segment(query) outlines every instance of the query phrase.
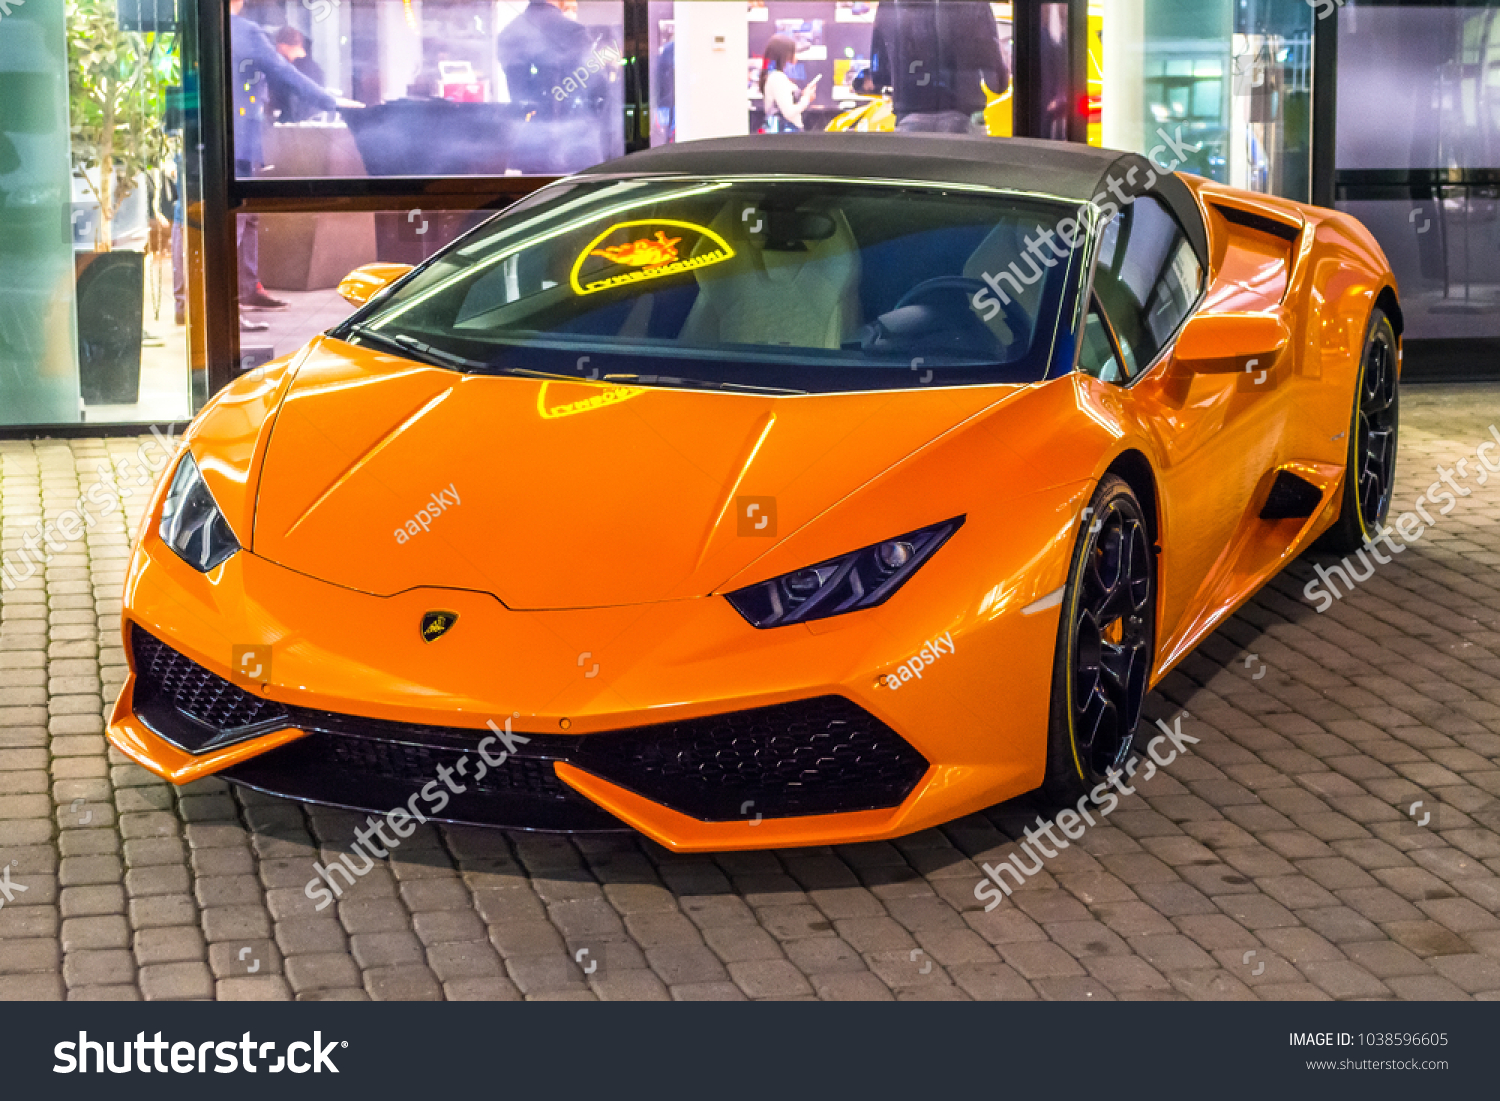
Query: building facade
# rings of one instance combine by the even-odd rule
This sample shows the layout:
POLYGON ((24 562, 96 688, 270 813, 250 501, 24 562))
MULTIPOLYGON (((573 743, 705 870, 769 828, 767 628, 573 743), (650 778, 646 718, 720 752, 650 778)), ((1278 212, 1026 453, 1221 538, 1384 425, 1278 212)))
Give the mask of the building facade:
POLYGON ((1162 164, 1253 190, 1339 207, 1365 220, 1389 255, 1403 290, 1409 377, 1475 377, 1492 371, 1500 332, 1500 1, 1441 4, 1376 0, 1083 0, 999 3, 964 0, 200 0, 14 0, 0 7, 0 431, 93 431, 102 426, 183 421, 233 376, 290 351, 348 311, 335 289, 342 274, 367 261, 415 262, 547 180, 651 144, 791 128, 888 131, 909 114, 982 133, 1081 141, 1151 154, 1162 164))

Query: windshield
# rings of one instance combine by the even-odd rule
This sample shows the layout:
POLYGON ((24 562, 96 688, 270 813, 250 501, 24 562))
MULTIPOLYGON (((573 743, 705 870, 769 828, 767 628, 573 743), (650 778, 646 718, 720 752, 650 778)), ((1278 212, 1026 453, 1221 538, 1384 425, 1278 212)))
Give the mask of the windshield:
POLYGON ((1077 208, 1003 193, 945 187, 776 177, 733 179, 628 179, 573 182, 546 189, 463 238, 335 331, 334 336, 457 370, 623 380, 647 384, 817 392, 1036 382, 1046 377, 1072 255, 1053 233, 1051 249, 1031 244, 1077 208))

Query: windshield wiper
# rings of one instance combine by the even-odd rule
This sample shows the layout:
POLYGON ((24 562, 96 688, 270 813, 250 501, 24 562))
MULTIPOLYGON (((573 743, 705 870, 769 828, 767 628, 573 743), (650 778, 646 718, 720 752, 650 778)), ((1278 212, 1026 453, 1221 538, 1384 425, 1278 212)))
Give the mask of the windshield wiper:
POLYGON ((438 348, 404 334, 394 334, 388 335, 372 329, 362 323, 348 326, 347 332, 364 340, 382 345, 404 356, 411 357, 414 352, 418 359, 424 359, 435 365, 452 367, 468 371, 486 369, 488 365, 438 348))
POLYGON ((464 370, 487 370, 488 364, 437 348, 422 341, 404 334, 397 334, 390 338, 399 345, 417 353, 464 370))
POLYGON ((497 367, 491 369, 492 373, 497 373, 537 379, 566 381, 573 382, 589 382, 598 380, 576 375, 518 367, 497 367))
POLYGON ((712 381, 660 375, 624 374, 612 374, 604 375, 604 380, 610 382, 634 382, 646 385, 681 386, 691 386, 707 389, 755 394, 774 395, 805 395, 808 391, 790 388, 759 386, 728 381, 712 381))

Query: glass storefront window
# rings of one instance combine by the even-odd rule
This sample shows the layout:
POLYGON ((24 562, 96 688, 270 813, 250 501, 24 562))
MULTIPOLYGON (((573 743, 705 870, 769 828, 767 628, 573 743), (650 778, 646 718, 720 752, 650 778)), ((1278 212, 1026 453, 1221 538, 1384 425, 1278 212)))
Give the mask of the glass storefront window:
POLYGON ((1113 0, 1102 7, 1103 45, 1102 144, 1146 153, 1170 137, 1183 152, 1174 167, 1239 187, 1305 201, 1311 194, 1311 89, 1313 9, 1303 0, 1113 0))
POLYGON ((79 408, 74 327, 73 246, 68 228, 70 205, 67 55, 63 13, 59 5, 38 3, 15 7, 0 19, 0 424, 76 422, 79 408))
POLYGON ((1467 341, 1485 340, 1491 351, 1500 337, 1500 193, 1492 179, 1500 164, 1500 4, 1441 7, 1358 3, 1339 10, 1338 113, 1336 151, 1341 208, 1361 219, 1377 237, 1399 281, 1407 338, 1457 346, 1467 341))
POLYGON ((305 342, 343 320, 355 308, 337 292, 339 281, 356 268, 369 263, 419 264, 457 237, 492 216, 491 210, 407 210, 360 211, 340 210, 236 216, 242 281, 248 261, 246 241, 255 242, 254 275, 261 286, 260 296, 242 293, 239 303, 240 349, 239 374, 249 371, 272 359, 294 352, 305 342))
POLYGON ((131 0, 68 0, 64 3, 15 5, 0 13, 0 423, 26 425, 179 420, 191 412, 185 308, 185 257, 174 258, 174 224, 182 222, 182 41, 170 2, 131 0))
POLYGON ((1013 4, 965 0, 828 0, 820 3, 785 0, 748 0, 744 4, 711 0, 653 0, 648 6, 651 59, 652 145, 701 138, 790 131, 943 131, 1008 136, 1012 133, 1013 4))
POLYGON ((624 110, 622 73, 624 4, 616 0, 229 0, 235 175, 306 178, 566 174, 624 153, 624 110))

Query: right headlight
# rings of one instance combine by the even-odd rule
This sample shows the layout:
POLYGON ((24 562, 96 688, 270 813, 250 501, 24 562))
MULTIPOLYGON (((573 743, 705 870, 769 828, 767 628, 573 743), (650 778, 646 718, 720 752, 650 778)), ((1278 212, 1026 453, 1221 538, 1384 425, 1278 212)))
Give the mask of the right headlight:
POLYGON ((190 451, 184 451, 165 499, 159 529, 160 536, 175 553, 193 568, 205 573, 216 567, 241 548, 203 479, 190 451))
POLYGON ((765 629, 836 616, 879 605, 891 597, 965 521, 962 515, 727 594, 726 599, 754 628, 765 629))

